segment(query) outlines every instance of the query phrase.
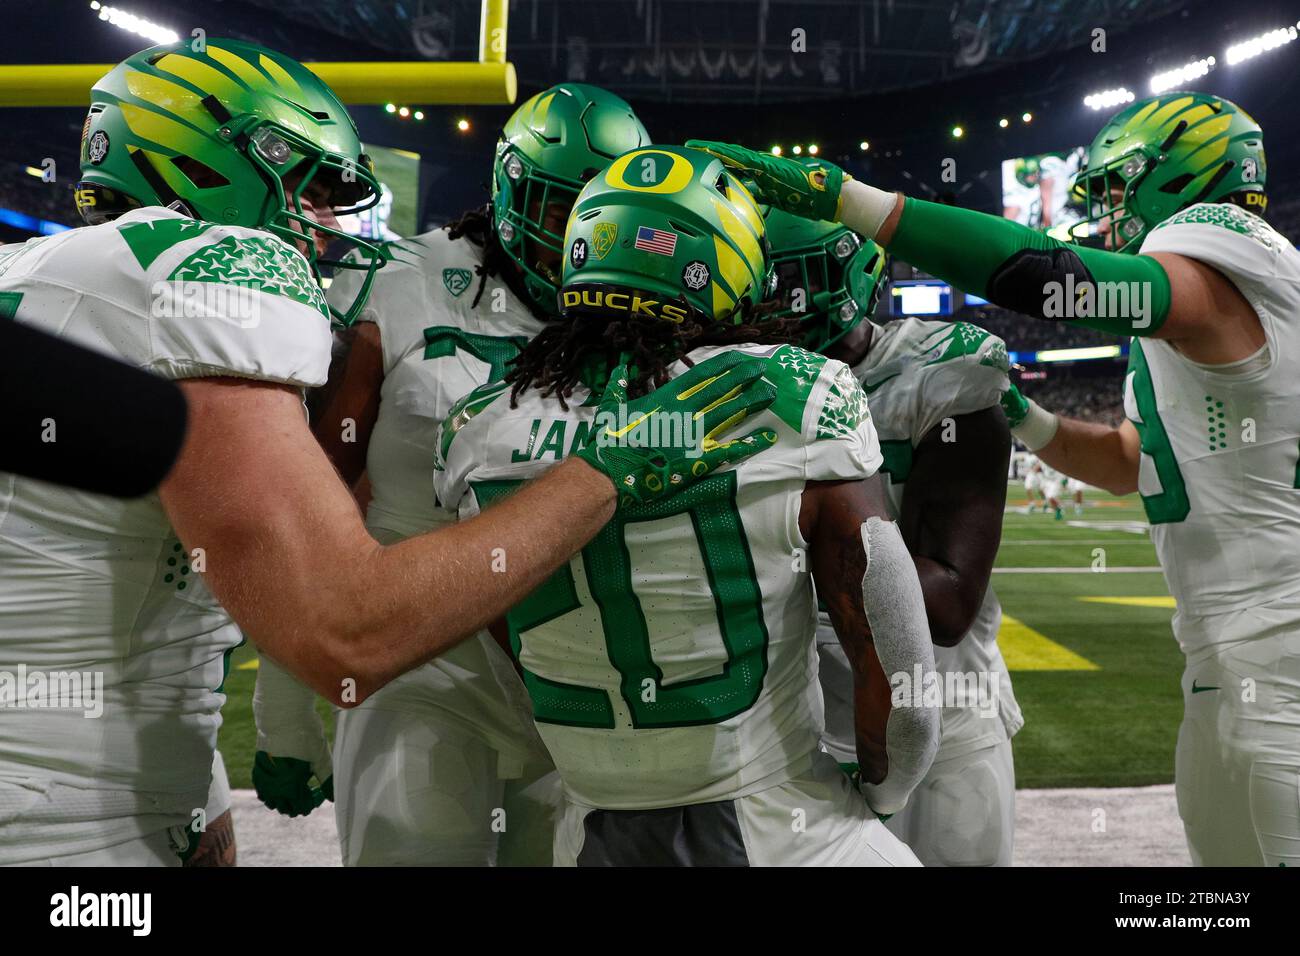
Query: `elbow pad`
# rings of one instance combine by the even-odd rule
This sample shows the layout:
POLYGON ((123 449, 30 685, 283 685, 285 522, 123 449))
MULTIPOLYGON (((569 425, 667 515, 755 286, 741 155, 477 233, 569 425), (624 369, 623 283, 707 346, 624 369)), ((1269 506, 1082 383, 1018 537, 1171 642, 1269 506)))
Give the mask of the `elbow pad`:
POLYGON ((1012 221, 966 209, 908 198, 888 251, 915 266, 1005 308, 1039 319, 1070 322, 1116 335, 1152 336, 1167 320, 1171 297, 1169 279, 1162 266, 1152 257, 1101 250, 1059 240, 1012 221))
MULTIPOLYGON (((863 582, 863 604, 872 632, 875 649, 892 686, 895 674, 906 674, 909 681, 916 679, 918 668, 922 681, 934 681, 935 670, 934 655, 921 588, 913 561, 895 524, 873 516, 860 526, 867 567, 863 582)), ((914 787, 922 780, 932 764, 940 742, 941 708, 910 705, 892 707, 886 728, 887 777, 878 784, 862 783, 861 789, 873 811, 884 816, 901 811, 914 787)))
POLYGON ((323 723, 315 708, 316 693, 263 654, 260 658, 253 699, 253 710, 256 728, 256 749, 275 757, 292 757, 309 763, 321 781, 332 774, 330 749, 324 733, 323 723))

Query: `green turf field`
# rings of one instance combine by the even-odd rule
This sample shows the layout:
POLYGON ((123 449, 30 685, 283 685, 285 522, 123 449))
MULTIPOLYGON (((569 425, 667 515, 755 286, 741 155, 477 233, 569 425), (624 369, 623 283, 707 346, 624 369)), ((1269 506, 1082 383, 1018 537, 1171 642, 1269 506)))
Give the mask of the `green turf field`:
MULTIPOLYGON (((1024 787, 1122 786, 1172 782, 1176 732, 1181 715, 1180 677, 1183 660, 1169 629, 1172 606, 1159 571, 1127 572, 1126 568, 1156 568, 1156 560, 1137 496, 1118 499, 1102 493, 1089 494, 1082 517, 1067 509, 1063 521, 1042 513, 1024 514, 1024 490, 1017 484, 1010 486, 1002 544, 993 583, 1006 615, 1000 639, 1027 724, 1015 740, 1017 784, 1024 787), (1012 569, 1056 569, 1049 573, 1029 573, 1012 569), (1100 558, 1108 571, 1091 570, 1100 558)), ((235 653, 226 686, 228 696, 220 743, 234 787, 249 787, 254 740, 251 704, 257 653, 247 645, 235 653)))

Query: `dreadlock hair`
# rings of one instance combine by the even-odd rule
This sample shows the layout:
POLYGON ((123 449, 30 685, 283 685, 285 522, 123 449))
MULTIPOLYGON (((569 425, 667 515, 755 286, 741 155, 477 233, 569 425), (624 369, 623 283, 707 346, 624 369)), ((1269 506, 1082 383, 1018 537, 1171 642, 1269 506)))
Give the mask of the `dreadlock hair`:
POLYGON ((464 237, 483 249, 482 263, 474 267, 479 279, 478 289, 470 307, 476 309, 485 290, 488 277, 500 276, 517 298, 527 306, 534 317, 542 321, 551 322, 554 318, 538 307, 526 290, 512 260, 501 245, 494 228, 493 204, 489 202, 477 208, 466 211, 459 217, 446 225, 450 239, 455 240, 464 237))
POLYGON ((515 408, 519 396, 530 388, 539 389, 543 397, 554 395, 563 409, 568 409, 567 399, 580 382, 584 370, 595 360, 627 354, 636 373, 628 383, 628 397, 637 397, 668 382, 668 367, 694 349, 706 346, 753 344, 789 344, 802 340, 801 321, 795 316, 766 317, 778 307, 774 302, 751 307, 746 301, 739 325, 724 320, 709 321, 693 314, 680 323, 642 316, 621 316, 606 320, 588 315, 570 316, 551 323, 527 344, 511 364, 504 381, 512 385, 511 406, 515 408))

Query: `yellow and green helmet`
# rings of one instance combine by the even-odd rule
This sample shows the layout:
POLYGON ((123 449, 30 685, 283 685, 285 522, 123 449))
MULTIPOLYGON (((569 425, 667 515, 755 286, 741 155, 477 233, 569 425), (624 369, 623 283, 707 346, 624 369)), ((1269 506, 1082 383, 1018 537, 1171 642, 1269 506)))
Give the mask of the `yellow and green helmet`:
POLYGON ((205 221, 269 231, 302 250, 318 279, 338 267, 367 270, 356 300, 347 310, 335 311, 335 320, 348 325, 363 308, 376 269, 386 260, 378 247, 320 223, 303 211, 303 201, 326 202, 342 216, 377 204, 381 190, 346 108, 323 81, 297 61, 266 48, 236 40, 211 39, 202 44, 186 41, 146 49, 126 59, 94 85, 81 143, 81 179, 76 188, 77 209, 90 225, 108 221, 136 207, 161 205, 205 221), (341 262, 343 253, 326 259, 306 237, 322 235, 359 254, 341 262))
POLYGON ((1091 224, 1105 219, 1111 224, 1117 250, 1135 252, 1154 227, 1179 211, 1197 203, 1234 202, 1261 214, 1266 206, 1266 166, 1261 127, 1248 113, 1229 101, 1206 93, 1172 92, 1134 102, 1114 116, 1101 130, 1088 150, 1085 164, 1072 183, 1073 196, 1089 205, 1089 217, 1071 227, 1072 237, 1085 236, 1091 224), (1122 190, 1122 199, 1112 196, 1122 190))
POLYGON ((502 248, 522 271, 527 292, 545 311, 554 312, 560 280, 563 231, 570 209, 584 185, 624 152, 650 143, 650 136, 625 100, 601 88, 581 83, 560 83, 530 98, 507 120, 497 144, 492 187, 494 225, 502 248))
POLYGON ((765 227, 761 211, 749 191, 718 159, 701 151, 675 146, 658 146, 626 152, 580 192, 565 233, 560 310, 565 316, 584 315, 610 319, 638 316, 680 323, 686 319, 739 323, 770 293, 770 266, 766 252, 765 227))
POLYGON ((776 283, 775 297, 780 306, 776 316, 794 316, 800 319, 805 336, 802 346, 820 353, 873 315, 880 294, 886 258, 879 245, 838 223, 808 220, 769 206, 766 215, 766 231, 776 283))

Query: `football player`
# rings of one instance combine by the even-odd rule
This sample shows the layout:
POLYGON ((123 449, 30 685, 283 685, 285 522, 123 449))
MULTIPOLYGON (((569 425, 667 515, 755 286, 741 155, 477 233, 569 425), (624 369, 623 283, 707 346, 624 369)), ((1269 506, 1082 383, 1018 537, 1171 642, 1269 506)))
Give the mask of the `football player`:
POLYGON ((1035 510, 1038 501, 1042 499, 1046 511, 1046 503, 1042 495, 1043 477, 1043 470, 1041 462, 1031 454, 1028 459, 1029 465, 1024 477, 1024 485, 1027 501, 1027 513, 1032 514, 1035 510))
MULTIPOLYGON (((392 543, 455 519, 438 507, 429 487, 435 432, 454 401, 479 385, 499 381, 522 346, 556 315, 563 229, 579 189, 617 156, 650 140, 626 102, 596 87, 566 82, 531 97, 506 123, 495 154, 492 202, 443 228, 388 246, 392 259, 377 279, 315 432, 349 486, 366 473, 371 491, 365 525, 378 541, 392 543)), ((389 684, 359 707, 339 713, 333 763, 338 825, 345 865, 483 865, 495 862, 549 864, 552 852, 551 781, 540 779, 553 768, 532 724, 524 689, 510 659, 487 631, 389 684)), ((271 665, 258 672, 259 767, 254 780, 269 802, 291 813, 315 805, 308 777, 329 781, 330 757, 312 693, 271 665)), ((329 298, 354 296, 356 281, 345 275, 329 289, 329 298)))
POLYGON ((1116 114, 1095 138, 1073 189, 1093 206, 1077 233, 1096 227, 1106 249, 1064 243, 999 218, 880 191, 822 163, 820 171, 720 144, 713 148, 756 178, 773 201, 818 218, 837 218, 916 266, 1005 307, 1039 319, 1068 321, 1132 339, 1124 389, 1126 420, 1116 428, 1057 416, 1009 392, 1007 405, 1017 438, 1055 468, 1109 492, 1140 493, 1169 589, 1178 603, 1172 627, 1188 662, 1183 678, 1185 712, 1176 755, 1175 788, 1193 862, 1209 865, 1297 865, 1300 861, 1300 558, 1300 340, 1300 252, 1264 222, 1266 169, 1262 130, 1241 107, 1209 93, 1171 92, 1137 101, 1116 114))
MULTIPOLYGON (((1000 339, 975 326, 909 318, 879 325, 871 321, 886 257, 878 246, 836 223, 809 221, 772 209, 766 219, 782 308, 800 319, 804 346, 848 365, 865 392, 882 451, 885 499, 911 554, 924 593, 937 671, 954 695, 943 708, 941 744, 934 763, 905 806, 886 823, 927 866, 1011 865, 1015 790, 1011 737, 1024 725, 996 639, 1002 611, 989 583, 1000 537, 1012 440, 998 402, 1008 385, 1006 348, 1000 339)), ((853 727, 852 670, 826 613, 818 624, 819 675, 826 704, 825 748, 843 765, 856 763, 853 727)))
POLYGON ((1074 504, 1074 513, 1077 515, 1082 515, 1084 510, 1084 493, 1087 486, 1084 482, 1076 478, 1069 477, 1066 482, 1066 490, 1070 494, 1074 504))
POLYGON ((933 680, 933 655, 915 571, 885 505, 879 480, 880 451, 862 390, 846 365, 788 344, 793 319, 765 319, 758 308, 768 277, 762 217, 749 192, 714 159, 695 150, 666 146, 627 152, 583 190, 568 223, 560 321, 529 343, 502 383, 480 388, 459 401, 440 432, 435 483, 442 504, 466 514, 500 508, 549 465, 577 453, 620 455, 619 437, 639 430, 692 429, 691 422, 663 415, 609 421, 590 402, 625 367, 631 395, 663 382, 676 387, 689 367, 717 354, 750 355, 763 362, 779 397, 758 422, 780 441, 762 461, 719 472, 667 506, 644 502, 626 509, 587 547, 507 616, 540 731, 565 785, 566 803, 556 839, 556 865, 916 864, 915 857, 874 816, 898 811, 929 765, 938 741, 938 710, 909 699, 890 710, 886 673, 933 680), (846 647, 858 691, 857 746, 863 768, 862 794, 818 746, 823 714, 816 679, 813 578, 846 647))
MULTIPOLYGON (((316 690, 342 706, 358 703, 384 683, 472 635, 533 589, 616 514, 618 488, 641 487, 689 449, 635 442, 617 458, 566 462, 485 519, 384 547, 369 537, 353 500, 307 428, 301 390, 324 382, 331 347, 330 310, 318 284, 329 242, 349 239, 334 227, 335 209, 373 204, 378 187, 345 107, 311 71, 279 53, 239 41, 211 39, 198 51, 186 40, 130 56, 95 85, 83 133, 78 204, 90 226, 0 249, 0 313, 177 380, 188 401, 188 431, 177 461, 158 492, 125 502, 12 476, 0 478, 0 665, 7 707, 0 729, 0 863, 178 865, 191 850, 209 793, 226 662, 243 633, 316 690), (492 548, 508 553, 508 568, 492 573, 492 548)), ((674 392, 647 396, 653 407, 704 409, 710 426, 771 400, 774 390, 757 380, 763 363, 730 357, 688 373, 701 388, 683 400, 674 392)), ((705 450, 702 473, 766 445, 761 435, 751 443, 705 450)), ((360 245, 365 254, 353 266, 371 276, 383 261, 380 249, 360 245)), ((363 278, 357 300, 338 312, 341 322, 356 316, 368 283, 363 278)), ((699 477, 693 472, 665 492, 676 492, 699 477)))
POLYGON ((1061 505, 1062 473, 1049 466, 1043 466, 1040 492, 1045 503, 1044 508, 1045 512, 1049 510, 1054 514, 1055 520, 1063 520, 1063 513, 1061 505))

